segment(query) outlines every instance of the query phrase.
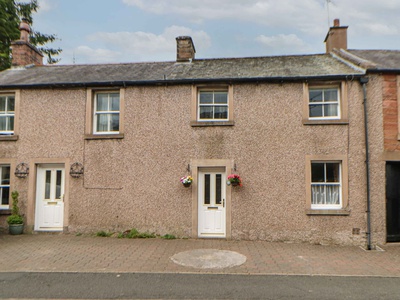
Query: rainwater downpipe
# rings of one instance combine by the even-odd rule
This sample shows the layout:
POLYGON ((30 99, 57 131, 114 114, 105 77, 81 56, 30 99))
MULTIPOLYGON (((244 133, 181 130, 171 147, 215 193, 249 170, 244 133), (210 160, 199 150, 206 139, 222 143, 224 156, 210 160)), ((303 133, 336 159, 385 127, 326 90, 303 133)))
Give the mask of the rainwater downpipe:
POLYGON ((364 77, 360 78, 361 85, 362 83, 363 94, 364 116, 365 147, 366 159, 365 158, 366 166, 366 173, 367 195, 367 211, 366 209, 367 217, 367 230, 366 234, 367 238, 367 250, 372 250, 371 241, 371 227, 370 194, 370 183, 369 160, 369 152, 368 129, 368 124, 367 101, 367 90, 366 85, 369 81, 368 77, 364 77))

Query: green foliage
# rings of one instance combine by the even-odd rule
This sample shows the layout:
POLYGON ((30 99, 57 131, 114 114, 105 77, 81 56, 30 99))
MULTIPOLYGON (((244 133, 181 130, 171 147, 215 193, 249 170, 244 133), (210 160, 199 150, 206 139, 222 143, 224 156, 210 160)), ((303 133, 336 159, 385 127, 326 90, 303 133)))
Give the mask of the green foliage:
POLYGON ((12 191, 11 195, 12 199, 12 215, 19 215, 19 208, 18 204, 19 202, 19 195, 18 191, 12 191))
POLYGON ((96 236, 101 237, 109 237, 114 234, 111 232, 100 231, 96 233, 96 236))
POLYGON ((11 56, 10 48, 11 42, 18 39, 20 34, 18 27, 19 23, 18 11, 16 6, 13 0, 0 0, 0 71, 7 68, 11 67, 11 63, 10 54, 11 56))
MULTIPOLYGON (((33 19, 32 14, 39 9, 38 0, 30 0, 30 2, 17 2, 14 0, 0 0, 0 71, 9 68, 11 65, 11 54, 10 47, 12 41, 18 40, 20 36, 19 25, 21 19, 25 19, 29 24, 33 24, 33 19)), ((43 34, 32 29, 30 38, 30 42, 40 50, 47 58, 47 63, 52 64, 56 63, 60 60, 53 57, 62 53, 62 49, 58 48, 56 49, 45 46, 47 44, 53 42, 58 39, 56 35, 52 34, 43 34)))
POLYGON ((7 222, 9 225, 18 224, 23 224, 24 222, 23 217, 19 215, 12 215, 8 217, 7 218, 7 222))
POLYGON ((169 234, 165 234, 165 235, 161 237, 164 239, 175 239, 177 238, 173 235, 169 234))
POLYGON ((12 200, 12 215, 8 217, 7 218, 7 223, 11 225, 12 224, 22 224, 24 223, 24 219, 23 218, 19 213, 19 208, 18 204, 19 200, 19 194, 17 191, 13 191, 11 194, 12 200))
POLYGON ((125 232, 118 234, 118 238, 154 238, 157 236, 153 233, 144 232, 142 233, 137 230, 138 229, 133 228, 133 229, 125 231, 125 232))
POLYGON ((137 238, 139 234, 138 230, 134 228, 133 229, 129 231, 126 235, 127 238, 137 238))
POLYGON ((139 233, 138 238, 156 238, 156 235, 153 233, 143 232, 145 233, 139 233))

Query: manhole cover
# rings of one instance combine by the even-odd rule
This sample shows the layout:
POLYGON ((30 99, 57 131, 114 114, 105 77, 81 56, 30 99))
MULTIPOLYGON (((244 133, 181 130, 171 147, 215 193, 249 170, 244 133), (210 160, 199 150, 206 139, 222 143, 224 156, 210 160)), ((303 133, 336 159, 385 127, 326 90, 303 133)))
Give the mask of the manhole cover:
POLYGON ((213 249, 196 249, 194 250, 186 251, 178 253, 171 257, 171 260, 180 265, 184 266, 197 268, 206 269, 212 268, 217 269, 227 268, 242 265, 246 260, 246 256, 233 251, 213 249))

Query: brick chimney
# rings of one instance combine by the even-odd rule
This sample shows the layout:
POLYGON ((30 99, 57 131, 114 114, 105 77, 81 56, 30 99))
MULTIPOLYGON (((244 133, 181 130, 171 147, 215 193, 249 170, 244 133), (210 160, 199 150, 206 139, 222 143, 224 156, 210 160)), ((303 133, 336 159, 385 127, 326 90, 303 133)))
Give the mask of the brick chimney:
POLYGON ((195 59, 195 49, 194 44, 191 37, 189 36, 180 36, 176 38, 177 44, 177 62, 189 62, 195 59))
POLYGON ((20 32, 20 39, 11 43, 12 53, 12 66, 24 66, 32 64, 37 65, 43 65, 43 54, 34 46, 29 42, 29 35, 31 30, 29 25, 25 19, 23 19, 20 24, 19 28, 20 32))
POLYGON ((330 53, 333 49, 342 49, 347 50, 347 30, 348 26, 340 26, 340 20, 335 18, 333 27, 330 27, 329 31, 326 37, 324 42, 326 43, 326 53, 330 53))

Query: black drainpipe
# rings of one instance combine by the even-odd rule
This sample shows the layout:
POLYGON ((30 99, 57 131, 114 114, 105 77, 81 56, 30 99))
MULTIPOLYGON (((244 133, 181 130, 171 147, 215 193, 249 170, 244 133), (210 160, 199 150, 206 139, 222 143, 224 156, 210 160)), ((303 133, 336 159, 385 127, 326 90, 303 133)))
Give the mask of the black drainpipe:
POLYGON ((362 83, 363 93, 364 115, 365 138, 365 144, 366 160, 365 158, 366 166, 366 172, 367 194, 367 211, 366 209, 367 217, 367 233, 366 231, 367 239, 367 250, 372 250, 371 241, 371 227, 370 204, 370 183, 369 160, 369 152, 368 129, 368 125, 367 102, 367 92, 366 85, 369 81, 368 77, 364 77, 360 78, 360 80, 361 85, 362 83))

